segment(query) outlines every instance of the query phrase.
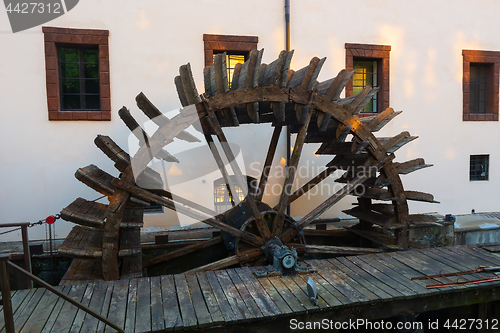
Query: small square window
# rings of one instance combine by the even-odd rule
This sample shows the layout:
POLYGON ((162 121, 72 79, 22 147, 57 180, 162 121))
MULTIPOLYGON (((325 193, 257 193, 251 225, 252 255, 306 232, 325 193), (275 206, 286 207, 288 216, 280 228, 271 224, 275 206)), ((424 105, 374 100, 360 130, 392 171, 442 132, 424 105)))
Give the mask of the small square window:
POLYGON ((487 180, 489 179, 489 155, 470 155, 470 181, 487 180))
MULTIPOLYGON (((230 89, 231 85, 234 69, 237 63, 243 64, 246 61, 248 57, 248 53, 244 54, 234 54, 229 51, 226 51, 226 63, 227 71, 228 85, 230 89)), ((214 59, 216 54, 223 53, 223 52, 214 51, 214 59)))
MULTIPOLYGON (((367 86, 378 87, 378 64, 376 60, 365 60, 354 58, 353 61, 353 68, 355 72, 353 78, 353 95, 357 95, 367 86)), ((378 112, 377 107, 378 93, 376 93, 363 109, 361 112, 376 113, 378 112)))

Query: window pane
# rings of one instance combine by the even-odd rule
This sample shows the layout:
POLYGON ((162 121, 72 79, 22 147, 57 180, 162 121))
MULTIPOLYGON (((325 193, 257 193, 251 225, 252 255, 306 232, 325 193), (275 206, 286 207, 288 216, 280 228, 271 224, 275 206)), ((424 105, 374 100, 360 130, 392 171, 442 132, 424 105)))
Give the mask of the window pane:
POLYGON ((88 80, 84 80, 85 84, 85 93, 97 93, 97 95, 100 91, 99 90, 99 80, 90 79, 88 80))
POLYGON ((97 64, 85 64, 84 67, 84 77, 87 78, 97 78, 99 77, 99 73, 97 64))
POLYGON ((80 93, 80 80, 76 79, 62 79, 61 86, 62 86, 62 90, 61 88, 62 93, 80 93))
POLYGON ((84 49, 83 52, 83 61, 87 63, 98 63, 98 50, 96 49, 84 49))
MULTIPOLYGON (((369 86, 376 87, 378 86, 377 75, 377 61, 371 60, 366 60, 354 59, 353 63, 353 67, 355 71, 353 78, 353 94, 356 95, 362 91, 364 87, 369 86)), ((377 101, 378 93, 373 96, 373 98, 366 105, 361 112, 377 113, 377 101)))
POLYGON ((81 109, 80 104, 80 95, 63 95, 62 98, 62 109, 65 110, 77 110, 81 109))
POLYGON ((78 49, 76 48, 60 48, 60 52, 59 54, 61 63, 62 62, 66 62, 64 63, 71 62, 78 62, 78 49))
POLYGON ((97 110, 100 109, 100 96, 98 95, 85 95, 85 109, 97 110))
POLYGON ((79 72, 79 65, 77 64, 63 64, 65 63, 61 64, 61 77, 64 78, 78 78, 80 77, 79 72))
POLYGON ((488 69, 488 65, 478 64, 474 64, 470 63, 470 75, 469 98, 469 113, 478 114, 487 113, 487 89, 488 69))
POLYGON ((470 181, 479 180, 489 180, 489 155, 470 155, 470 181))

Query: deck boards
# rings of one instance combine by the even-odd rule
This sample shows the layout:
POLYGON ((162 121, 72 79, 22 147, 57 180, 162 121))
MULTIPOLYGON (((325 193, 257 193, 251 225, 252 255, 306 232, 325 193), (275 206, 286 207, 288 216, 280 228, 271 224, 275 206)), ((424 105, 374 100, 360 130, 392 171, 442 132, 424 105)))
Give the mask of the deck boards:
MULTIPOLYGON (((356 306, 369 306, 383 303, 437 295, 455 293, 459 295, 466 291, 473 291, 500 286, 500 281, 433 289, 425 288, 431 281, 410 279, 418 276, 469 270, 482 266, 500 266, 500 256, 472 246, 454 246, 444 248, 424 249, 343 257, 325 260, 307 260, 317 271, 308 274, 293 276, 254 277, 253 268, 246 267, 191 274, 179 274, 108 282, 104 281, 58 286, 60 290, 105 316, 129 332, 171 331, 182 329, 201 329, 255 320, 268 320, 279 317, 292 316, 320 311, 332 311, 327 315, 333 318, 336 310, 356 306), (309 301, 306 285, 309 276, 316 282, 320 303, 316 306, 309 301)), ((12 301, 16 332, 115 332, 110 327, 44 289, 32 289, 12 292, 12 301)), ((0 307, 0 333, 4 331, 3 311, 0 307)))

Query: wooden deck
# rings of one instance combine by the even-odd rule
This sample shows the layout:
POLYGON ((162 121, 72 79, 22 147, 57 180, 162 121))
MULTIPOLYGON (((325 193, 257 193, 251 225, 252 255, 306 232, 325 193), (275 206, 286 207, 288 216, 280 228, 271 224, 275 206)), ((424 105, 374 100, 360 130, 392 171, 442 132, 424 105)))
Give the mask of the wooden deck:
MULTIPOLYGON (((429 281, 409 279, 418 276, 475 269, 479 266, 500 266, 500 255, 472 246, 455 246, 451 247, 355 256, 324 260, 313 260, 307 261, 318 270, 314 273, 289 277, 255 278, 251 268, 237 268, 186 275, 182 274, 104 282, 59 286, 66 293, 104 315, 129 332, 167 331, 177 329, 207 328, 245 323, 259 324, 272 319, 317 315, 334 320, 348 317, 351 312, 363 316, 370 308, 389 309, 385 314, 412 309, 417 313, 423 309, 432 310, 441 307, 464 305, 500 299, 500 281, 433 289, 425 288, 429 281), (320 297, 318 306, 311 305, 306 293, 306 282, 309 275, 316 283, 320 297)), ((32 289, 13 292, 12 299, 16 332, 113 332, 113 330, 44 289, 32 289)), ((0 327, 3 327, 3 312, 0 316, 0 327)))

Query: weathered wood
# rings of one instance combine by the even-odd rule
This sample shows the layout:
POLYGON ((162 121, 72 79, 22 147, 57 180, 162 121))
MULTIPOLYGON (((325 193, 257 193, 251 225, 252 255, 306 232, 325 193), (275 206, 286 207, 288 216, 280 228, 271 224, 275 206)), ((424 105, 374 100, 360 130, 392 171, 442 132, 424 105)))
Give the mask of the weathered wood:
POLYGON ((255 301, 251 296, 249 291, 245 285, 241 280, 241 279, 234 269, 227 269, 226 272, 229 276, 232 282, 242 299, 248 310, 253 318, 258 318, 263 316, 261 309, 260 310, 255 301))
POLYGON ((135 332, 146 332, 151 331, 151 293, 150 278, 142 278, 137 280, 137 294, 136 315, 135 332))
POLYGON ((297 199, 308 192, 325 179, 330 175, 336 171, 335 168, 327 168, 304 185, 299 189, 297 190, 291 195, 290 196, 288 200, 288 205, 289 205, 297 199))
MULTIPOLYGON (((299 286, 307 286, 308 279, 311 278, 315 283, 318 293, 322 297, 318 298, 318 302, 320 307, 327 307, 324 305, 328 305, 328 307, 335 307, 343 304, 332 294, 320 283, 317 281, 319 280, 316 274, 310 276, 306 275, 300 275, 302 274, 296 276, 296 279, 300 280, 299 286)), ((306 291, 307 293, 307 288, 306 291)))
MULTIPOLYGON (((56 321, 53 326, 52 329, 53 332, 64 332, 69 331, 77 312, 78 308, 70 303, 69 302, 65 302, 60 311, 56 321)), ((80 303, 84 295, 87 285, 83 284, 84 285, 73 285, 68 295, 80 303)), ((37 290, 43 290, 42 288, 37 290)), ((30 301, 33 302, 33 300, 30 301)))
POLYGON ((256 198, 257 201, 262 201, 263 196, 265 192, 265 188, 267 183, 271 167, 275 154, 282 128, 283 126, 277 125, 274 129, 271 140, 268 150, 259 182, 259 186, 256 198))
POLYGON ((326 154, 331 155, 348 154, 352 153, 354 148, 353 143, 354 142, 340 142, 334 141, 332 142, 323 142, 322 144, 315 153, 315 154, 320 155, 324 155, 326 154))
POLYGON ((126 305, 126 312, 125 319, 124 328, 126 332, 133 332, 136 324, 136 319, 137 297, 137 279, 129 279, 128 295, 126 299, 127 300, 126 305))
POLYGON ((203 297, 205 303, 210 314, 212 321, 212 325, 220 325, 224 323, 224 319, 221 308, 220 308, 214 292, 212 289, 205 273, 201 272, 196 274, 203 297))
POLYGON ((351 125, 346 125, 348 126, 338 126, 337 131, 337 142, 344 142, 348 134, 350 134, 352 127, 351 125))
POLYGON ((309 312, 319 309, 320 308, 316 306, 311 303, 309 298, 307 294, 303 292, 303 291, 295 282, 290 276, 281 276, 279 278, 284 285, 285 285, 289 292, 295 296, 300 304, 309 312))
POLYGON ((194 244, 186 246, 180 249, 155 257, 144 262, 142 266, 147 267, 158 263, 167 261, 173 258, 176 258, 185 254, 193 252, 197 250, 206 248, 212 245, 222 242, 222 237, 218 236, 199 243, 194 244))
POLYGON ((232 282, 229 276, 226 271, 215 271, 215 275, 221 286, 231 307, 237 318, 241 320, 245 319, 249 319, 253 318, 251 314, 246 305, 239 294, 235 286, 232 282))
POLYGON ((384 143, 383 147, 386 151, 388 153, 393 153, 404 145, 418 138, 418 136, 412 136, 408 133, 410 132, 405 131, 391 138, 386 142, 384 143))
MULTIPOLYGON (((270 297, 272 302, 275 304, 279 311, 282 315, 293 313, 292 309, 290 307, 287 303, 270 282, 267 278, 259 278, 255 284, 260 285, 266 293, 270 297)), ((250 272, 254 272, 256 268, 252 267, 253 268, 247 268, 250 272)))
POLYGON ((366 125, 368 129, 372 132, 376 132, 380 130, 382 128, 395 117, 400 114, 402 113, 402 111, 394 112, 393 108, 388 108, 382 112, 378 114, 366 125))
POLYGON ((342 246, 320 245, 307 245, 299 246, 298 244, 297 248, 302 250, 306 253, 316 253, 331 254, 352 255, 359 254, 374 253, 383 252, 383 250, 371 248, 366 248, 350 247, 342 246))
MULTIPOLYGON (((57 318, 62 307, 65 302, 62 298, 57 298, 55 306, 51 309, 51 312, 49 316, 44 323, 43 329, 39 330, 39 332, 44 333, 52 332, 51 331, 53 326, 57 318)), ((62 287, 60 290, 66 294, 68 294, 71 288, 72 287, 67 285, 62 287)), ((15 297, 12 298, 13 302, 13 306, 15 297)), ((28 291, 29 290, 26 290, 26 295, 28 291)))
POLYGON ((253 260, 258 257, 261 256, 262 252, 261 248, 253 248, 242 253, 238 255, 234 255, 199 267, 192 269, 185 273, 194 273, 204 271, 222 269, 240 263, 244 263, 253 260))
POLYGON ((353 114, 358 114, 372 98, 378 91, 377 87, 374 88, 370 86, 365 86, 361 92, 358 94, 354 96, 356 96, 354 100, 349 104, 345 107, 353 114))
POLYGON ((204 300, 203 296, 195 274, 186 274, 186 279, 190 296, 191 294, 191 300, 195 311, 196 317, 198 323, 198 327, 202 328, 211 325, 212 321, 211 316, 207 307, 204 300))
MULTIPOLYGON (((103 313, 102 311, 103 307, 106 303, 105 298, 108 287, 107 283, 101 281, 96 283, 94 288, 92 294, 88 307, 98 313, 103 313)), ((93 332, 97 330, 99 323, 98 319, 88 314, 85 314, 85 317, 81 327, 80 332, 93 332)), ((111 283, 111 289, 114 287, 111 283)), ((107 313, 103 314, 107 317, 107 313)))
POLYGON ((179 328, 183 326, 183 321, 181 315, 177 298, 176 288, 174 278, 172 275, 166 275, 161 277, 161 287, 163 306, 165 325, 165 329, 168 331, 179 328))
MULTIPOLYGON (((71 326, 69 332, 74 333, 78 333, 80 330, 85 316, 85 312, 83 310, 79 309, 78 310, 71 326)), ((88 307, 90 303, 94 290, 95 286, 95 283, 88 283, 85 292, 81 301, 81 304, 88 307)))
POLYGON ((383 214, 377 212, 371 211, 364 211, 358 208, 354 208, 349 210, 343 210, 344 213, 351 215, 360 219, 361 220, 376 224, 388 229, 395 229, 403 227, 398 223, 396 218, 393 216, 387 216, 383 214))
POLYGON ((434 200, 434 196, 431 194, 422 192, 414 191, 404 191, 404 194, 407 200, 420 201, 434 203, 439 203, 439 202, 434 200))
POLYGON ((281 312, 270 296, 266 292, 259 282, 252 273, 248 267, 234 269, 248 290, 249 293, 256 303, 260 309, 264 317, 271 316, 275 316, 281 314, 281 312))
POLYGON ((425 164, 425 160, 421 158, 417 158, 406 162, 400 163, 394 163, 396 169, 399 174, 408 174, 410 173, 424 168, 434 166, 431 164, 425 164))
POLYGON ((238 310, 237 312, 233 311, 232 307, 227 298, 222 287, 219 282, 213 271, 210 271, 205 273, 198 273, 198 277, 201 274, 205 274, 208 281, 216 299, 221 311, 222 316, 223 316, 226 323, 227 323, 245 318, 238 310))

